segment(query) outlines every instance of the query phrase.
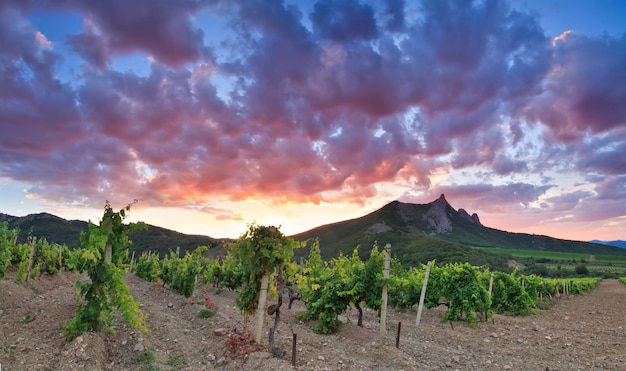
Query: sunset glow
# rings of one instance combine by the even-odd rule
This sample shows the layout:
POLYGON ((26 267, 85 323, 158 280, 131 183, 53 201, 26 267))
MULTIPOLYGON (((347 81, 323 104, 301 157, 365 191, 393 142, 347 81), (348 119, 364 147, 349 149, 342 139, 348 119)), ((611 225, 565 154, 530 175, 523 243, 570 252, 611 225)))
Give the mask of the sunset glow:
POLYGON ((425 1, 313 0, 301 1, 109 0, 29 1, 7 0, 0 7, 0 212, 17 216, 45 211, 68 219, 99 220, 106 199, 118 209, 138 198, 130 218, 186 233, 237 238, 249 223, 280 225, 284 234, 294 234, 325 224, 363 216, 393 201, 430 203, 443 193, 454 208, 478 214, 483 225, 508 231, 541 234, 572 240, 626 239, 626 1, 588 1, 570 0, 425 1))

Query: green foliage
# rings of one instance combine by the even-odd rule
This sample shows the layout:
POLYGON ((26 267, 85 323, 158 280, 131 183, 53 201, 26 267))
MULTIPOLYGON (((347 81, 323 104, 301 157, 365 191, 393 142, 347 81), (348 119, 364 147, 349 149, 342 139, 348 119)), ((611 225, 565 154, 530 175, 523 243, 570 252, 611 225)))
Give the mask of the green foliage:
POLYGON ((238 262, 245 273, 243 277, 243 282, 236 306, 248 314, 254 313, 257 308, 263 275, 273 273, 274 269, 284 269, 283 264, 290 261, 293 256, 294 249, 299 248, 300 244, 293 240, 284 236, 279 229, 273 226, 259 226, 252 224, 244 234, 229 248, 234 258, 238 262))
POLYGON ((478 318, 477 314, 489 310, 491 303, 487 290, 481 280, 480 268, 466 264, 449 264, 442 267, 432 266, 426 294, 425 305, 428 309, 440 305, 440 299, 443 298, 449 303, 448 311, 444 314, 444 320, 466 320, 471 323, 475 322, 478 318))
MULTIPOLYGON (((0 252, 0 278, 4 273, 5 268, 10 265, 18 267, 18 273, 16 279, 18 282, 25 281, 29 275, 28 268, 32 246, 35 242, 35 249, 30 274, 31 279, 37 278, 41 273, 54 274, 62 270, 73 270, 74 268, 71 264, 71 259, 72 253, 66 245, 49 244, 45 238, 36 240, 31 237, 27 243, 15 244, 14 242, 17 231, 14 231, 9 239, 0 237, 2 245, 0 252)), ((0 225, 0 234, 2 234, 2 228, 0 225)))
POLYGON ((214 310, 208 309, 201 309, 198 313, 198 317, 205 319, 213 316, 217 313, 217 309, 212 309, 214 310))
POLYGON ((313 330, 319 333, 333 333, 339 328, 338 316, 346 311, 349 305, 355 305, 359 311, 358 325, 362 325, 362 311, 359 304, 363 303, 370 308, 380 310, 382 299, 384 253, 379 253, 376 246, 372 249, 369 259, 365 263, 360 259, 358 248, 353 250, 352 256, 348 258, 342 255, 326 263, 322 263, 317 241, 312 246, 307 264, 303 268, 303 274, 298 277, 298 287, 301 297, 307 304, 306 312, 301 317, 305 319, 317 319, 318 321, 313 330))
POLYGON ((3 278, 6 272, 6 268, 10 266, 12 261, 12 253, 18 231, 16 229, 10 230, 7 222, 2 222, 0 225, 0 278, 3 278))
POLYGON ((619 282, 625 285, 626 285, 626 277, 621 277, 617 280, 619 280, 619 282))
POLYGON ((160 263, 158 254, 153 254, 144 251, 138 259, 136 264, 134 268, 135 274, 139 277, 149 282, 156 282, 157 277, 160 277, 161 273, 160 263))
POLYGON ((499 272, 493 272, 494 276, 492 294, 492 308, 495 312, 513 315, 523 315, 530 314, 537 305, 537 297, 531 297, 525 286, 525 277, 517 275, 517 271, 510 274, 499 272))
POLYGON ((389 297, 388 304, 398 310, 410 310, 415 304, 419 302, 420 297, 425 274, 425 266, 421 269, 413 268, 405 272, 401 271, 396 271, 394 275, 393 273, 390 275, 388 288, 389 297))
POLYGON ((247 283, 248 273, 240 260, 236 259, 230 252, 221 262, 219 266, 219 272, 212 272, 216 274, 214 279, 210 278, 212 276, 205 276, 205 282, 211 282, 209 281, 217 282, 217 286, 222 285, 230 290, 235 290, 243 286, 246 281, 247 283))
POLYGON ((84 302, 77 302, 77 310, 71 321, 66 323, 63 333, 68 337, 75 337, 88 330, 97 331, 104 329, 109 329, 114 320, 113 310, 117 308, 131 327, 146 330, 143 326, 143 315, 138 304, 129 293, 129 289, 122 277, 128 257, 128 247, 130 243, 128 236, 129 231, 142 227, 142 223, 125 225, 122 222, 131 206, 127 204, 126 208, 114 213, 107 201, 103 218, 99 225, 90 224, 88 233, 81 234, 81 243, 84 247, 74 258, 74 264, 80 272, 86 271, 90 279, 89 283, 76 282, 77 287, 84 302), (107 251, 111 252, 111 262, 106 261, 107 251))
POLYGON ((204 246, 199 247, 192 253, 187 252, 183 258, 179 258, 174 255, 170 255, 170 258, 164 261, 164 266, 168 264, 170 265, 166 270, 172 273, 170 287, 187 297, 191 297, 195 289, 198 274, 202 272, 203 267, 200 263, 200 257, 208 248, 204 246))
POLYGON ((587 275, 589 274, 589 270, 586 265, 582 264, 580 264, 576 266, 575 271, 577 274, 582 275, 587 275))

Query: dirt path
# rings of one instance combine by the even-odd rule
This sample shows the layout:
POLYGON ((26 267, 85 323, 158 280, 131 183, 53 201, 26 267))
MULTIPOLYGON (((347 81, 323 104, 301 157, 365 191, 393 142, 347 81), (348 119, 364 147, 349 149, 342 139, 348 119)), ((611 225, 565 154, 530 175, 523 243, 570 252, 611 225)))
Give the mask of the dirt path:
MULTIPOLYGON (((223 358, 226 336, 214 334, 216 328, 225 328, 232 333, 243 329, 243 318, 234 306, 237 294, 225 291, 216 296, 212 288, 208 292, 219 309, 215 317, 200 319, 197 312, 205 306, 202 288, 198 289, 192 298, 185 298, 162 286, 146 282, 132 275, 125 276, 131 290, 146 316, 147 333, 133 331, 120 321, 113 334, 88 333, 68 343, 60 334, 64 323, 71 318, 74 308, 74 280, 86 278, 71 272, 50 277, 44 276, 30 284, 18 284, 10 279, 0 280, 0 363, 2 371, 25 370, 216 370, 291 370, 291 349, 293 333, 297 334, 297 370, 435 370, 439 369, 482 370, 626 370, 626 317, 623 313, 626 303, 626 287, 613 280, 604 281, 590 294, 563 298, 547 310, 538 310, 536 316, 510 317, 496 315, 493 323, 478 323, 472 327, 465 323, 455 323, 454 328, 440 319, 444 308, 425 310, 419 328, 414 327, 415 313, 389 313, 386 337, 379 336, 378 319, 373 311, 365 311, 365 328, 356 326, 356 310, 352 309, 340 317, 342 324, 337 334, 319 335, 310 332, 313 322, 303 323, 293 316, 304 309, 303 303, 295 302, 292 310, 283 307, 277 342, 287 353, 285 359, 273 358, 269 352, 256 352, 242 359, 223 358), (399 349, 394 346, 398 322, 402 323, 399 349)), ((267 330, 274 318, 266 320, 267 330)))

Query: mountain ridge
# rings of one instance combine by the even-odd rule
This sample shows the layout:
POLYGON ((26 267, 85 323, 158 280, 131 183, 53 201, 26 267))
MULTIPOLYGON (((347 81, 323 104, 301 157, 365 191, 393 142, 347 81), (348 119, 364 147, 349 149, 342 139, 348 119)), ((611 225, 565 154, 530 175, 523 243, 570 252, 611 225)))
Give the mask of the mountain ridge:
MULTIPOLYGON (((465 209, 454 209, 442 193, 439 198, 428 204, 405 203, 395 200, 369 214, 353 219, 322 225, 290 237, 300 241, 319 240, 321 254, 324 259, 332 259, 340 254, 349 255, 358 246, 361 257, 367 257, 372 247, 379 243, 392 245, 394 254, 405 264, 418 264, 434 259, 440 262, 467 261, 473 264, 506 267, 512 259, 511 255, 495 254, 474 247, 570 252, 604 255, 626 255, 626 249, 590 242, 567 240, 546 236, 502 231, 482 225, 476 212, 470 215, 465 209)), ((49 242, 65 244, 72 248, 80 247, 79 234, 88 230, 88 223, 80 220, 66 220, 48 213, 30 214, 22 218, 0 213, 0 222, 7 221, 10 228, 19 228, 19 242, 25 242, 29 235, 47 238, 49 242)), ((199 246, 210 246, 209 252, 212 257, 226 254, 225 244, 234 240, 218 239, 201 235, 188 235, 164 228, 148 225, 148 229, 131 233, 131 251, 141 252, 148 250, 164 255, 180 246, 182 254, 199 246)), ((298 249, 296 257, 308 256, 308 249, 298 249)))
POLYGON ((626 249, 626 240, 616 240, 610 241, 596 240, 592 240, 588 242, 594 243, 617 247, 626 249))
POLYGON ((423 250, 429 244, 442 245, 445 240, 449 246, 458 249, 458 245, 468 248, 477 247, 584 253, 589 254, 626 255, 626 251, 610 246, 581 241, 560 239, 542 235, 508 232, 484 226, 477 214, 470 215, 465 209, 455 210, 447 201, 443 193, 439 198, 428 204, 403 203, 396 200, 371 213, 361 217, 320 226, 292 237, 298 240, 306 240, 312 238, 319 238, 323 258, 332 258, 340 253, 347 254, 358 245, 368 249, 377 241, 391 244, 393 248, 403 254, 410 254, 409 250, 423 250))
MULTIPOLYGON (((80 247, 80 232, 87 232, 89 223, 81 220, 67 220, 49 213, 44 212, 27 215, 23 217, 18 217, 7 214, 0 213, 0 223, 6 221, 11 229, 18 229, 18 243, 25 243, 30 235, 45 239, 51 243, 64 244, 73 249, 80 247)), ((132 242, 129 250, 139 253, 150 250, 163 256, 179 247, 181 255, 188 251, 192 251, 199 246, 209 246, 209 256, 225 254, 224 244, 231 240, 225 239, 217 239, 207 236, 185 234, 164 228, 146 224, 148 229, 132 232, 129 236, 132 242)))

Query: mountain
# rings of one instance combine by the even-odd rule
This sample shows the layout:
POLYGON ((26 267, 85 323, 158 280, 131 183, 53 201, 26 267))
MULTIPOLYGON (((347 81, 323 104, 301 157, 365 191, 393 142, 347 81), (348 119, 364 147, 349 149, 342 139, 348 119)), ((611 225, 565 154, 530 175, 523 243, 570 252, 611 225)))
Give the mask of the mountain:
MULTIPOLYGON (((64 244, 71 248, 80 248, 80 233, 88 231, 88 223, 80 220, 67 220, 48 213, 31 214, 23 217, 18 217, 0 213, 0 223, 6 221, 10 229, 19 229, 18 242, 22 243, 27 241, 28 236, 35 236, 39 238, 44 238, 51 243, 64 244)), ((200 235, 189 235, 156 226, 148 225, 147 229, 133 232, 128 236, 132 242, 130 250, 138 253, 150 250, 163 256, 171 251, 176 251, 176 247, 180 246, 181 257, 186 251, 191 251, 200 246, 209 246, 209 256, 216 256, 225 254, 224 243, 229 240, 220 240, 200 235)))
MULTIPOLYGON (((443 194, 436 200, 427 204, 413 204, 394 201, 375 211, 362 217, 321 226, 290 237, 300 241, 317 238, 320 243, 320 251, 324 259, 332 259, 340 254, 349 255, 358 245, 361 258, 366 258, 376 242, 381 250, 388 242, 392 247, 392 255, 406 265, 417 266, 435 258, 438 263, 455 262, 468 262, 475 265, 486 265, 496 269, 505 269, 514 258, 507 254, 496 254, 476 247, 497 247, 502 248, 583 253, 593 255, 626 255, 626 249, 596 243, 565 240, 539 235, 507 232, 487 227, 482 224, 478 215, 469 213, 463 209, 454 210, 443 194)), ((6 221, 11 229, 16 228, 20 230, 18 241, 25 242, 29 236, 45 237, 48 241, 67 245, 72 249, 80 246, 79 237, 81 232, 89 230, 87 221, 68 220, 46 213, 32 214, 21 218, 0 213, 0 222, 6 221)), ((219 239, 198 235, 188 235, 148 224, 148 229, 131 233, 131 251, 140 252, 148 250, 158 251, 161 256, 181 246, 181 255, 200 246, 209 246, 209 257, 225 255, 225 244, 233 240, 219 239)), ((296 257, 308 257, 308 248, 295 250, 296 257)))
POLYGON ((592 243, 600 244, 604 245, 613 246, 621 248, 626 249, 626 241, 622 240, 609 241, 593 240, 591 242, 592 243))
POLYGON ((291 237, 301 241, 313 238, 319 238, 322 257, 328 259, 343 254, 348 256, 356 246, 361 246, 360 254, 365 257, 376 241, 380 250, 388 242, 392 247, 392 254, 408 264, 423 263, 425 258, 429 259, 436 258, 439 262, 454 261, 468 261, 473 264, 485 264, 484 261, 492 261, 491 265, 501 265, 503 260, 510 257, 492 254, 481 255, 484 251, 472 247, 491 247, 548 251, 570 252, 600 255, 626 255, 626 250, 615 247, 586 242, 565 240, 539 235, 507 232, 483 226, 477 214, 471 214, 462 209, 456 210, 450 205, 443 194, 436 200, 427 204, 413 204, 394 201, 378 210, 359 218, 321 226, 291 237))

